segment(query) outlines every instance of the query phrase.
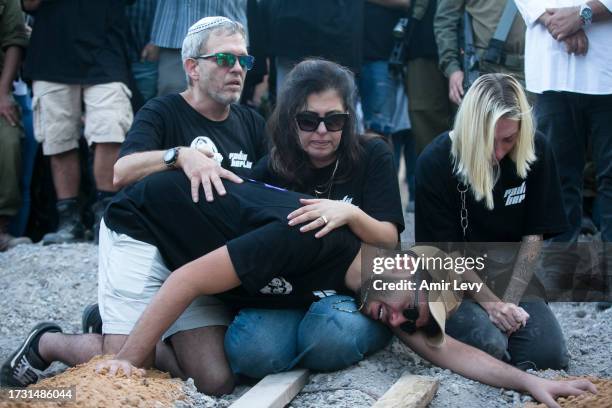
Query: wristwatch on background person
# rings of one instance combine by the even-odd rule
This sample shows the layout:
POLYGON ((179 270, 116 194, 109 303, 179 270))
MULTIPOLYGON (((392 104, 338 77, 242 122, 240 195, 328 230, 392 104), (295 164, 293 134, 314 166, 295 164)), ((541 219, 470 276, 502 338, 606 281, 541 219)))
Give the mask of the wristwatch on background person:
POLYGON ((583 22, 583 25, 586 26, 590 25, 592 23, 592 19, 593 15, 592 9, 587 3, 580 5, 579 15, 583 22))
POLYGON ((169 149, 164 153, 163 160, 165 164, 168 168, 175 168, 176 163, 178 159, 180 147, 176 147, 169 149))

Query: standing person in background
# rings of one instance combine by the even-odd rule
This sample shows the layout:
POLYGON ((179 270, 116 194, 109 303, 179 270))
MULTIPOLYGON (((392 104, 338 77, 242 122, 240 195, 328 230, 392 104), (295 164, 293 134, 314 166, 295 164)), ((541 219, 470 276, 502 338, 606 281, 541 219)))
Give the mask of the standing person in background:
POLYGON ((176 1, 162 1, 157 2, 151 37, 151 42, 159 47, 159 56, 157 94, 159 96, 182 92, 187 86, 181 56, 181 46, 190 26, 201 19, 208 16, 222 16, 238 22, 248 31, 246 14, 247 6, 247 0, 192 0, 188 2, 176 1))
MULTIPOLYGON (((609 245, 612 239, 612 0, 603 0, 562 2, 553 0, 536 2, 517 0, 517 5, 528 25, 526 37, 526 73, 527 89, 537 95, 536 114, 538 129, 545 134, 550 143, 558 163, 561 182, 563 203, 570 226, 568 231, 553 240, 557 242, 568 242, 571 246, 576 243, 581 230, 583 178, 586 156, 586 146, 592 144, 592 156, 595 167, 598 198, 601 210, 601 239, 605 244, 603 265, 607 264, 607 272, 603 272, 608 286, 607 291, 612 290, 612 257, 609 245)), ((554 254, 556 268, 547 274, 546 278, 563 287, 571 283, 578 256, 570 251, 554 254)))
POLYGON ((513 75, 524 84, 524 45, 525 25, 520 15, 515 15, 502 50, 502 61, 498 64, 485 61, 484 57, 500 21, 508 0, 438 0, 437 9, 434 22, 434 28, 438 50, 440 68, 448 79, 449 89, 449 100, 458 105, 461 101, 464 94, 464 79, 466 67, 462 66, 459 46, 460 30, 462 26, 461 22, 465 11, 471 18, 474 43, 479 60, 478 68, 481 74, 490 73, 505 73, 513 75))
POLYGON ((153 21, 158 0, 136 0, 133 4, 129 5, 126 9, 128 24, 127 40, 128 54, 131 64, 131 68, 137 88, 143 98, 143 103, 157 95, 158 68, 159 48, 151 42, 151 36, 153 21))
POLYGON ((43 238, 44 245, 84 240, 84 231, 77 200, 80 184, 80 166, 78 149, 82 123, 82 105, 86 106, 84 135, 94 153, 93 170, 96 188, 96 201, 93 207, 95 219, 94 231, 96 230, 105 207, 117 190, 113 185, 113 166, 117 158, 120 146, 133 119, 130 101, 131 94, 128 87, 129 64, 125 50, 126 17, 124 0, 110 0, 95 2, 84 0, 61 0, 55 1, 23 0, 24 10, 37 14, 23 76, 33 80, 34 133, 37 140, 42 143, 43 154, 50 157, 52 175, 57 199, 56 205, 59 217, 59 224, 56 232, 46 234, 43 238))
POLYGON ((267 39, 269 46, 268 54, 272 56, 276 71, 276 90, 280 89, 285 77, 295 64, 307 57, 321 57, 347 67, 355 73, 359 72, 362 62, 362 48, 364 0, 267 0, 261 3, 265 24, 268 28, 267 39))
POLYGON ((405 0, 401 2, 386 0, 378 1, 366 1, 364 8, 363 45, 363 60, 358 79, 358 84, 363 113, 363 119, 365 131, 370 131, 386 137, 390 136, 394 128, 392 121, 396 103, 397 90, 400 85, 401 72, 392 72, 389 63, 394 44, 393 29, 406 14, 409 1, 405 0))
POLYGON ((438 66, 438 51, 433 29, 437 0, 413 0, 411 7, 410 20, 409 24, 412 26, 407 46, 407 65, 405 82, 409 103, 408 107, 417 157, 426 146, 438 135, 449 128, 452 114, 452 109, 448 95, 448 83, 438 66))
POLYGON ((16 238, 9 234, 8 230, 10 219, 18 213, 21 205, 21 195, 19 186, 21 169, 21 141, 24 136, 20 112, 13 97, 13 81, 16 77, 20 66, 24 49, 28 42, 23 15, 17 0, 0 1, 0 253, 19 244, 32 242, 27 238, 16 238))

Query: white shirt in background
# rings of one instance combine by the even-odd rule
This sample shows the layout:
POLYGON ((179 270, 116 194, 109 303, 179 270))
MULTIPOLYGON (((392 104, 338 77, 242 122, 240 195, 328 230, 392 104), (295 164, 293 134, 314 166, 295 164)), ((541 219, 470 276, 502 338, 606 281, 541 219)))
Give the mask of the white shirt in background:
MULTIPOLYGON (((525 70, 526 86, 528 90, 534 93, 541 93, 545 91, 565 91, 586 94, 612 94, 612 20, 594 23, 584 28, 589 41, 588 52, 584 57, 566 53, 565 43, 556 41, 547 30, 545 26, 536 20, 549 8, 554 8, 576 6, 586 3, 586 0, 514 0, 527 25, 525 52, 525 70)), ((612 11, 612 0, 599 0, 608 10, 612 11)))

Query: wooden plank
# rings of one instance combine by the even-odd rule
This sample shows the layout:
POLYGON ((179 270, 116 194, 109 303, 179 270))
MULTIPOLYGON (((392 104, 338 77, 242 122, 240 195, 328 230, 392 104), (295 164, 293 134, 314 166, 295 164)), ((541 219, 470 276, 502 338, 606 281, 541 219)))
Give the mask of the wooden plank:
POLYGON ((427 407, 434 397, 440 382, 432 377, 404 374, 371 408, 423 408, 427 407))
POLYGON ((298 369, 291 371, 269 375, 264 378, 232 404, 229 408, 281 408, 287 405, 299 392, 305 386, 309 373, 307 369, 298 369))

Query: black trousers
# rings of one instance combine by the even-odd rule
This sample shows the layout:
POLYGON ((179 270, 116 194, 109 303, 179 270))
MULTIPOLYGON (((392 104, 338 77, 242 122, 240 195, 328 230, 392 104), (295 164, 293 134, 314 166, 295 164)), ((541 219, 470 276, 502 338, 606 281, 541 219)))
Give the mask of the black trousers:
POLYGON ((565 210, 571 227, 569 231, 555 238, 559 242, 575 242, 580 232, 582 216, 582 200, 583 176, 586 159, 586 151, 590 139, 592 147, 592 157, 595 164, 596 174, 597 192, 601 210, 601 237, 604 242, 612 242, 612 95, 590 95, 567 92, 545 92, 538 96, 536 107, 537 127, 549 140, 556 158, 561 184, 565 210))

